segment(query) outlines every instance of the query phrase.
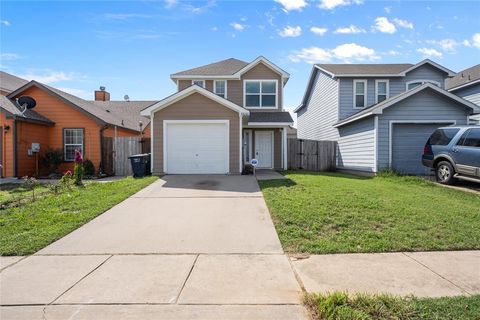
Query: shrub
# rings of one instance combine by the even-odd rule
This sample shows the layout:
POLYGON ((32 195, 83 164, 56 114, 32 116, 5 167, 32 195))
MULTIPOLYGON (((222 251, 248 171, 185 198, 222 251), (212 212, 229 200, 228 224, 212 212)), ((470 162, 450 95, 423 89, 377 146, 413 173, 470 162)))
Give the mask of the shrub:
POLYGON ((41 159, 42 165, 48 170, 48 174, 55 173, 62 162, 63 158, 63 154, 61 149, 54 149, 48 148, 43 155, 41 159))
POLYGON ((94 176, 95 174, 95 169, 94 165, 92 161, 88 159, 86 159, 83 163, 83 167, 84 175, 87 176, 94 176))
POLYGON ((59 182, 61 187, 64 189, 66 189, 71 190, 74 183, 72 175, 72 173, 69 169, 68 171, 66 171, 62 177, 59 182))
POLYGON ((82 181, 83 175, 83 158, 81 153, 80 150, 76 149, 75 152, 75 157, 74 174, 73 172, 74 180, 76 185, 79 186, 83 185, 82 181))
POLYGON ((38 181, 33 177, 31 177, 25 176, 24 178, 23 176, 24 183, 23 183, 25 188, 28 189, 32 190, 32 200, 35 201, 35 190, 39 185, 38 181))

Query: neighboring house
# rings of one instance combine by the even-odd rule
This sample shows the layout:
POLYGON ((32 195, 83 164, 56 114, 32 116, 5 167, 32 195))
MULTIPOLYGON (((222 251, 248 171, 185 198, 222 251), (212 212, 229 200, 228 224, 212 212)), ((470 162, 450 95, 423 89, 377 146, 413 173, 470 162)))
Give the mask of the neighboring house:
MULTIPOLYGON (((101 101, 88 101, 36 81, 30 81, 13 90, 6 96, 0 96, 1 161, 3 177, 18 177, 42 174, 41 165, 36 169, 39 161, 46 149, 61 149, 63 154, 63 162, 59 170, 73 169, 74 149, 80 149, 85 159, 91 159, 97 171, 102 171, 102 137, 138 136, 142 134, 149 137, 150 131, 148 118, 140 116, 140 110, 156 102, 154 101, 109 101, 109 93, 101 89, 95 92, 95 98, 101 101), (16 99, 21 96, 29 96, 35 99, 36 107, 25 112, 17 105, 16 99), (32 143, 40 143, 40 150, 38 154, 32 153, 32 143), (139 121, 141 121, 143 134, 140 130, 139 121)), ((2 73, 0 78, 2 85, 11 79, 9 74, 2 73)))
POLYGON ((295 127, 291 126, 290 125, 287 129, 287 138, 292 139, 297 139, 297 129, 295 127))
MULTIPOLYGON (((457 73, 457 75, 451 78, 446 80, 446 89, 451 92, 455 94, 480 106, 480 64, 464 70, 457 73)), ((480 114, 478 115, 474 115, 470 118, 472 123, 480 124, 480 114)))
POLYGON ((320 64, 314 65, 302 103, 296 110, 298 122, 298 139, 329 140, 338 141, 338 150, 337 165, 338 169, 356 170, 374 173, 389 168, 408 174, 425 174, 430 171, 421 165, 421 157, 424 145, 430 135, 438 126, 467 124, 471 115, 480 111, 478 106, 445 90, 445 80, 456 75, 452 71, 428 59, 415 64, 320 64))
POLYGON ((25 79, 21 78, 5 72, 4 71, 0 71, 0 95, 5 96, 22 86, 29 82, 25 79))
POLYGON ((283 109, 283 89, 289 78, 289 74, 262 56, 249 63, 235 59, 228 59, 170 75, 179 91, 142 111, 142 115, 151 117, 152 165, 152 173, 203 174, 238 174, 242 172, 245 164, 255 157, 258 161, 257 168, 272 169, 287 169, 287 127, 293 123, 290 114, 283 109))

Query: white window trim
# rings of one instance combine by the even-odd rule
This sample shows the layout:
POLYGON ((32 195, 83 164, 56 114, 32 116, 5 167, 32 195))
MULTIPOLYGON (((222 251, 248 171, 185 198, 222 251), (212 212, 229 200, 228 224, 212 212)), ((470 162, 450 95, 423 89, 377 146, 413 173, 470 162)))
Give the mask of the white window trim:
POLYGON ((195 83, 196 82, 200 82, 200 81, 202 82, 202 86, 200 87, 205 88, 205 80, 201 79, 193 79, 191 83, 192 83, 193 86, 195 83))
POLYGON ((168 131, 167 126, 170 124, 217 124, 221 123, 226 125, 226 128, 228 133, 226 136, 226 170, 225 174, 229 174, 230 172, 230 120, 163 120, 163 173, 168 174, 167 149, 167 145, 168 137, 167 133, 168 131))
POLYGON ((375 102, 377 105, 378 101, 378 94, 379 96, 378 89, 378 83, 385 82, 386 84, 386 99, 390 98, 389 97, 389 79, 378 79, 376 80, 375 81, 375 102))
POLYGON ((406 82, 406 86, 405 87, 406 91, 410 90, 408 88, 410 84, 415 83, 420 83, 420 85, 423 85, 425 83, 431 83, 437 85, 440 89, 441 87, 441 86, 440 82, 434 80, 424 79, 418 79, 414 80, 406 82))
POLYGON ((394 124, 443 124, 456 125, 456 120, 390 120, 389 123, 388 147, 389 154, 388 161, 388 166, 391 170, 392 166, 393 145, 392 140, 393 142, 393 128, 394 124))
POLYGON ((75 157, 71 160, 67 160, 66 157, 66 150, 67 145, 70 146, 77 146, 81 145, 81 148, 82 156, 85 157, 84 142, 85 144, 85 129, 83 128, 63 128, 63 161, 66 162, 73 162, 75 161, 75 157), (67 144, 66 141, 66 131, 68 130, 80 130, 82 133, 82 142, 81 144, 75 143, 77 144, 70 144, 72 143, 67 144))
MULTIPOLYGON (((278 109, 279 98, 278 87, 278 80, 276 79, 244 79, 243 82, 243 107, 247 109, 251 109, 255 110, 255 109, 259 110, 278 109), (276 96, 275 102, 275 106, 271 107, 260 107, 262 106, 256 107, 247 107, 246 104, 246 83, 249 82, 267 82, 267 81, 271 82, 274 81, 275 83, 275 91, 276 89, 275 98, 276 96)), ((262 98, 262 94, 261 92, 259 93, 260 97, 260 106, 261 104, 262 98)), ((269 95, 273 95, 271 94, 266 94, 269 95)))
POLYGON ((365 109, 367 106, 367 89, 368 81, 365 79, 356 79, 354 80, 353 81, 353 108, 356 109, 365 109), (364 106, 362 107, 357 107, 356 104, 356 94, 357 96, 356 87, 356 83, 364 83, 364 106))
POLYGON ((227 85, 228 81, 226 80, 222 80, 223 79, 219 80, 213 80, 213 92, 218 95, 219 95, 216 91, 216 82, 219 81, 223 81, 225 84, 225 91, 224 96, 223 98, 227 99, 227 85))

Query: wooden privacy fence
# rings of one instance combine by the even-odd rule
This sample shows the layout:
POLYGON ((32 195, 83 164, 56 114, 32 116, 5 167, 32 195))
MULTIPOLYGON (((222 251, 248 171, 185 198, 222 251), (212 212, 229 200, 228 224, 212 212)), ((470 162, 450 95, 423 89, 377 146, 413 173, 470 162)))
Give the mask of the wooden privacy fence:
POLYGON ((132 155, 146 153, 150 153, 150 138, 130 137, 119 137, 115 138, 109 137, 104 137, 102 144, 103 152, 103 172, 109 175, 116 175, 125 176, 132 175, 130 160, 128 157, 132 155))
POLYGON ((292 138, 288 138, 288 167, 292 169, 303 169, 313 171, 332 171, 336 169, 336 160, 337 142, 333 141, 325 141, 305 140, 292 138))

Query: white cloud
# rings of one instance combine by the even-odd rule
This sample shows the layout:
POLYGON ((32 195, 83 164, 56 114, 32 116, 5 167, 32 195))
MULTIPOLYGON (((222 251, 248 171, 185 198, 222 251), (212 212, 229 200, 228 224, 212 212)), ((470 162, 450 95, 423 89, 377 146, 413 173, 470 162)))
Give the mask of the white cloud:
POLYGON ((400 52, 393 50, 389 50, 386 54, 388 55, 395 56, 400 55, 400 52))
POLYGON ((4 26, 8 26, 7 27, 11 25, 11 23, 7 20, 0 20, 0 23, 4 25, 4 26))
POLYGON ((363 33, 367 32, 365 30, 354 25, 350 25, 349 27, 337 28, 334 32, 334 33, 339 34, 354 34, 363 33))
POLYGON ((243 31, 245 29, 245 25, 243 25, 239 23, 234 22, 234 23, 229 24, 236 30, 239 31, 243 31))
POLYGON ((165 0, 165 6, 166 8, 170 8, 176 5, 178 1, 176 0, 165 0))
POLYGON ((82 89, 79 89, 67 87, 58 87, 58 89, 68 93, 84 99, 91 99, 92 97, 92 92, 88 92, 82 89))
POLYGON ((17 60, 21 58, 21 56, 15 53, 1 53, 0 56, 0 60, 6 61, 9 60, 17 60))
POLYGON ((56 71, 47 69, 45 70, 31 70, 24 74, 18 76, 18 77, 30 80, 35 80, 39 82, 47 84, 54 83, 62 81, 68 81, 75 80, 81 78, 79 74, 71 72, 67 73, 60 71, 56 71))
POLYGON ((301 11, 307 4, 305 0, 275 0, 275 2, 277 2, 281 4, 287 12, 290 11, 298 10, 301 11))
POLYGON ((310 31, 313 33, 320 36, 323 36, 328 30, 327 28, 317 27, 312 27, 311 26, 310 31))
POLYGON ((388 33, 392 34, 396 32, 396 28, 394 24, 389 21, 386 17, 377 17, 375 20, 375 24, 373 27, 373 29, 377 30, 383 33, 388 33))
POLYGON ((392 7, 385 7, 384 10, 387 14, 391 13, 392 7))
POLYGON ((215 32, 218 31, 218 27, 215 26, 210 29, 215 32))
POLYGON ((460 45, 460 43, 453 39, 444 39, 440 40, 427 40, 426 43, 435 45, 439 46, 442 50, 451 52, 455 51, 455 48, 460 45))
POLYGON ((471 41, 469 41, 470 44, 479 49, 480 49, 480 33, 477 33, 472 36, 471 41))
POLYGON ((301 35, 302 30, 300 26, 292 27, 293 26, 288 26, 279 32, 279 35, 282 37, 297 37, 301 35))
POLYGON ((437 50, 432 48, 420 48, 416 51, 420 53, 425 57, 438 57, 438 58, 442 57, 443 54, 437 50))
POLYGON ((353 4, 361 4, 364 2, 361 0, 320 0, 319 8, 329 10, 335 9, 336 7, 352 5, 353 4))
POLYGON ((394 18, 393 20, 395 24, 399 27, 400 27, 408 29, 414 29, 413 23, 406 20, 403 20, 398 18, 394 18))
POLYGON ((333 60, 337 60, 348 63, 356 61, 371 61, 379 59, 379 57, 374 50, 354 43, 348 43, 337 46, 335 49, 325 49, 317 47, 304 48, 298 51, 294 51, 289 57, 290 61, 297 62, 303 61, 308 63, 329 62, 333 60))

